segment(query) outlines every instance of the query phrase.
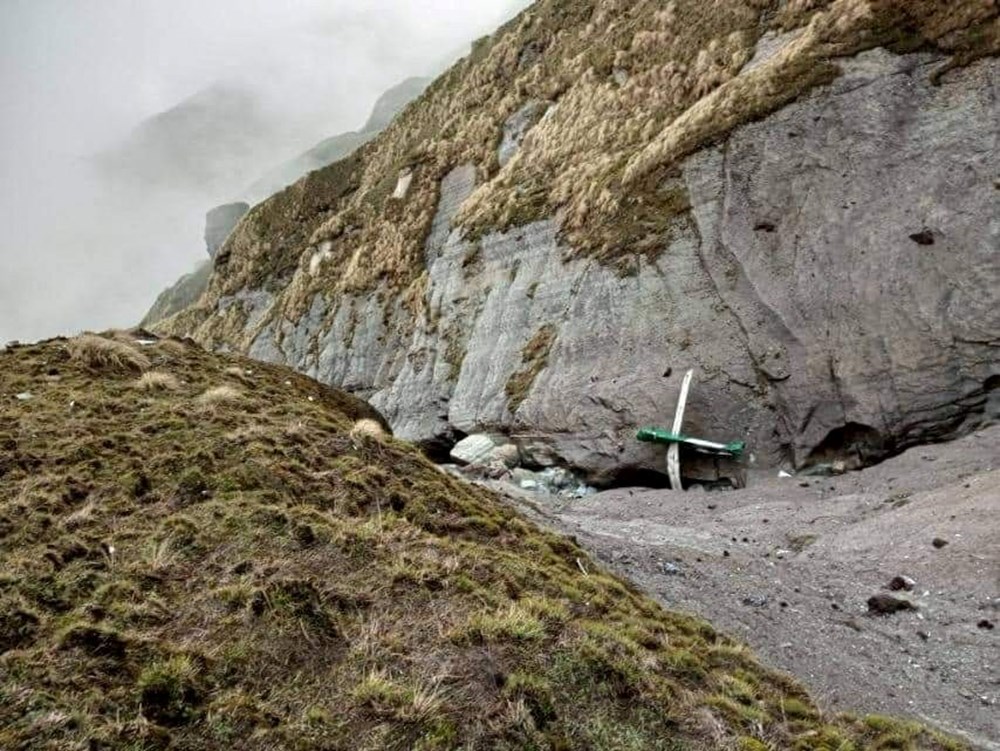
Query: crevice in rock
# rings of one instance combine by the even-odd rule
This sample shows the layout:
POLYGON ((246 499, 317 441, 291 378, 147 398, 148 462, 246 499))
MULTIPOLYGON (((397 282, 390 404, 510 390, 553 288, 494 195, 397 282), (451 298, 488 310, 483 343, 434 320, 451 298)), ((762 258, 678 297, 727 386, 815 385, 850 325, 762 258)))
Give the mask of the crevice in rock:
POLYGON ((452 428, 446 433, 442 433, 416 443, 420 451, 432 462, 436 464, 448 464, 452 462, 450 453, 459 442, 469 436, 465 433, 452 428))
POLYGON ((875 428, 859 423, 851 422, 841 427, 831 430, 823 440, 810 453, 805 463, 805 467, 815 467, 821 465, 838 465, 841 471, 858 469, 879 462, 888 456, 891 450, 891 443, 875 428))

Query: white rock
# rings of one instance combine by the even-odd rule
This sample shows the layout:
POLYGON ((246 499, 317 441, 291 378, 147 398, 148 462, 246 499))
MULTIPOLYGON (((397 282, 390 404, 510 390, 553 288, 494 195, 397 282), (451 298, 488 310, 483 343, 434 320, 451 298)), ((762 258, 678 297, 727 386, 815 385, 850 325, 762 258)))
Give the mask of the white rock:
POLYGON ((493 452, 498 447, 493 438, 485 434, 473 434, 464 439, 455 446, 450 453, 451 458, 458 464, 466 465, 487 464, 491 460, 493 452))

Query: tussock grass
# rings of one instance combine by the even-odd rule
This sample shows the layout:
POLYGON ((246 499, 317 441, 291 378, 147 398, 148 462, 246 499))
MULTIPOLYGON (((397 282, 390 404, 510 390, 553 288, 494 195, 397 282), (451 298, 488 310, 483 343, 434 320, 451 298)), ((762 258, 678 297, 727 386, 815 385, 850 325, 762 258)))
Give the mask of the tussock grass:
POLYGON ((94 371, 112 371, 127 372, 144 371, 151 367, 151 360, 134 345, 118 340, 92 334, 84 334, 69 341, 66 346, 72 360, 94 371))
POLYGON ((212 387, 205 391, 198 396, 195 401, 198 406, 205 409, 236 404, 240 402, 243 398, 243 393, 238 389, 232 386, 226 385, 212 387))
POLYGON ((380 441, 387 437, 386 431, 380 423, 374 420, 368 419, 357 421, 352 427, 350 433, 351 439, 358 440, 370 439, 380 441))
MULTIPOLYGON (((185 390, 145 393, 72 357, 59 342, 48 342, 0 352, 0 392, 13 393, 43 368, 57 367, 61 374, 14 414, 0 417, 0 748, 248 749, 537 749, 759 748, 745 739, 764 739, 770 748, 889 748, 948 751, 961 747, 914 724, 824 716, 795 681, 762 667, 747 650, 696 619, 666 611, 593 563, 571 540, 537 529, 485 490, 458 482, 388 435, 359 441, 355 426, 366 421, 385 427, 382 418, 363 402, 276 367, 254 363, 254 387, 216 409, 198 410, 185 390), (75 398, 79 407, 68 420, 65 405, 75 398)), ((154 367, 168 366, 195 393, 212 393, 226 367, 250 367, 249 361, 186 347, 180 356, 149 347, 154 367)))
POLYGON ((135 383, 135 387, 142 391, 175 391, 179 389, 181 385, 179 379, 170 373, 157 371, 150 371, 143 374, 135 383))

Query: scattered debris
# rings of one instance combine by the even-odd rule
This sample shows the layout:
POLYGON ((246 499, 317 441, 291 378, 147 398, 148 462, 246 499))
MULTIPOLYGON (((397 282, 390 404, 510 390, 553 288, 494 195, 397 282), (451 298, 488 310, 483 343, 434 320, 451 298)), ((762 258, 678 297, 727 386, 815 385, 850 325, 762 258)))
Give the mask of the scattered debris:
POLYGON ((977 624, 977 628, 983 630, 987 630, 991 631, 995 629, 995 624, 987 619, 983 619, 977 624))
POLYGON ((33 399, 34 395, 30 392, 23 392, 18 394, 14 397, 19 401, 29 401, 33 399))
POLYGON ((763 595, 747 595, 742 600, 742 604, 752 607, 759 608, 765 607, 768 603, 768 598, 763 595))
POLYGON ((666 561, 661 563, 660 569, 665 575, 676 576, 683 576, 683 570, 678 565, 666 561))
POLYGON ((949 543, 948 541, 942 538, 935 538, 932 542, 933 547, 937 549, 941 549, 947 546, 949 543))
POLYGON ((870 598, 867 602, 868 612, 873 615, 885 616, 892 615, 898 612, 912 610, 918 609, 911 601, 884 594, 880 594, 870 598))

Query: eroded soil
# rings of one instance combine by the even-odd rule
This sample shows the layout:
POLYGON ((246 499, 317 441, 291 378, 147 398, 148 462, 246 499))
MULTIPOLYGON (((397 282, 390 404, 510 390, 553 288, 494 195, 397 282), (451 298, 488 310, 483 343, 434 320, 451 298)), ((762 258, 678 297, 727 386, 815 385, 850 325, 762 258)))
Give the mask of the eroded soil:
POLYGON ((988 749, 1000 749, 1000 426, 952 443, 918 448, 876 467, 838 477, 751 477, 746 490, 723 493, 615 489, 583 500, 564 502, 519 494, 505 485, 505 493, 540 521, 575 536, 607 565, 641 585, 669 608, 695 613, 750 644, 763 660, 802 679, 828 710, 905 715, 924 720, 988 749), (868 614, 868 598, 884 593, 910 600, 917 609, 883 617, 868 614), (914 580, 913 591, 889 592, 888 583, 897 576, 914 580))

